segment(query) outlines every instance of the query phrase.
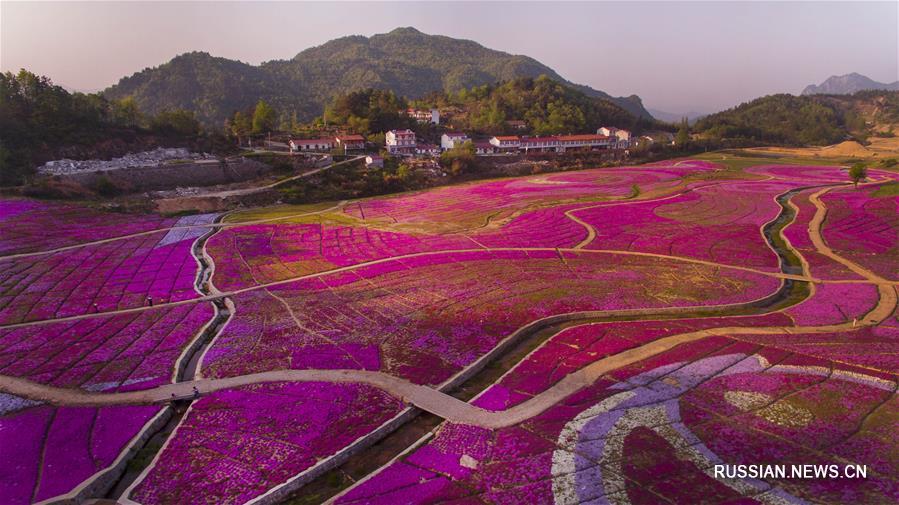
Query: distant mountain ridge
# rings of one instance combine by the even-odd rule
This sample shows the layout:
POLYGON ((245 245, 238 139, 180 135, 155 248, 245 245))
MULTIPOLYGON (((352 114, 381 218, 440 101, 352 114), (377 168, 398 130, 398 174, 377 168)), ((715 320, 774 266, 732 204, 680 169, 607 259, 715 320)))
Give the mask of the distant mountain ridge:
POLYGON ((883 83, 875 81, 863 75, 856 73, 852 73, 839 76, 831 76, 819 85, 809 85, 802 91, 801 95, 824 94, 852 94, 858 91, 869 90, 878 90, 899 91, 899 80, 892 83, 883 83))
POLYGON ((707 115, 709 113, 703 113, 695 111, 690 111, 683 113, 674 113, 652 108, 647 109, 654 118, 663 121, 671 123, 678 123, 685 117, 687 118, 689 123, 692 124, 699 119, 707 115))
POLYGON ((305 50, 289 60, 274 60, 256 66, 199 52, 185 53, 160 66, 146 69, 124 78, 103 92, 106 97, 119 99, 132 95, 141 109, 151 113, 174 108, 192 109, 203 123, 219 125, 235 111, 249 108, 260 98, 271 103, 283 113, 296 112, 299 119, 307 120, 319 114, 334 94, 371 87, 387 89, 411 98, 419 98, 433 91, 451 91, 523 77, 536 77, 543 74, 593 97, 609 100, 636 116, 651 117, 638 96, 616 97, 592 88, 567 81, 549 67, 530 57, 489 49, 473 41, 423 33, 413 28, 398 28, 390 32, 369 37, 348 35, 305 50))

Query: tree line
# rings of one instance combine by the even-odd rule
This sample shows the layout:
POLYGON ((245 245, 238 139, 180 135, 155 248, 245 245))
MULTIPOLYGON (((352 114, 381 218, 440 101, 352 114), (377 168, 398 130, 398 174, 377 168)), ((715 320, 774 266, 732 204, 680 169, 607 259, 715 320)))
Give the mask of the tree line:
POLYGON ((99 94, 71 93, 44 76, 40 76, 23 69, 15 74, 8 72, 0 74, 0 166, 0 184, 5 186, 21 184, 34 172, 35 166, 65 154, 73 146, 88 146, 102 142, 112 137, 143 135, 170 136, 195 136, 201 133, 201 126, 192 112, 180 109, 166 110, 154 115, 143 115, 132 98, 109 100, 99 94))

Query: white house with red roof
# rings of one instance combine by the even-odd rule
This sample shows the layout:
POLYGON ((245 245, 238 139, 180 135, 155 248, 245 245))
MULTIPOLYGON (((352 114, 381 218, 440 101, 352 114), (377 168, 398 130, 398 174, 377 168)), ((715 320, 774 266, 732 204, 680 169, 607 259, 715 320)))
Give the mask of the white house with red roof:
POLYGON ((416 134, 411 130, 405 129, 403 130, 390 130, 385 135, 385 142, 388 152, 392 154, 411 154, 415 152, 416 142, 416 134))
POLYGON ((517 150, 520 148, 521 142, 519 136, 495 136, 490 139, 490 143, 499 151, 506 151, 517 150))
POLYGON ((519 149, 525 151, 525 153, 532 152, 554 152, 559 149, 560 143, 559 138, 555 136, 545 136, 543 137, 521 137, 519 149))
POLYGON ((291 151, 298 152, 306 151, 319 152, 326 152, 332 150, 335 145, 335 141, 327 138, 321 138, 317 139, 290 139, 288 143, 291 151))
POLYGON ((559 140, 558 152, 564 152, 567 150, 580 150, 607 149, 613 147, 617 141, 617 137, 611 137, 606 135, 592 134, 579 134, 577 135, 562 135, 555 137, 559 140))
POLYGON ((365 146, 365 139, 362 135, 354 134, 350 134, 346 135, 339 135, 335 137, 336 147, 345 151, 364 150, 365 146))

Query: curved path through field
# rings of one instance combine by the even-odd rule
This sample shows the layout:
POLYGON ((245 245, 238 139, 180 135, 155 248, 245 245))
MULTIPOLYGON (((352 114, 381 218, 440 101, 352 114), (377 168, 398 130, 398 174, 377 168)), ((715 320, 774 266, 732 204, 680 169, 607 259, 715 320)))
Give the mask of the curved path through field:
POLYGON ((878 324, 891 316, 897 305, 897 293, 895 285, 863 267, 836 254, 826 243, 820 233, 827 211, 820 197, 832 188, 827 188, 813 194, 810 198, 817 210, 809 226, 809 234, 816 249, 822 254, 846 266, 877 287, 879 294, 878 304, 859 321, 819 326, 720 327, 672 335, 599 360, 567 376, 548 389, 528 400, 504 411, 486 411, 428 386, 417 385, 385 373, 359 370, 280 370, 219 379, 200 380, 170 384, 147 390, 118 393, 94 393, 76 389, 57 388, 14 377, 0 376, 0 391, 30 399, 62 405, 107 405, 156 403, 192 397, 223 389, 268 382, 295 381, 321 381, 341 383, 363 383, 377 387, 422 409, 449 421, 495 429, 514 425, 539 414, 569 395, 593 383, 606 373, 651 357, 685 343, 712 336, 729 336, 753 334, 825 333, 854 330, 878 324))

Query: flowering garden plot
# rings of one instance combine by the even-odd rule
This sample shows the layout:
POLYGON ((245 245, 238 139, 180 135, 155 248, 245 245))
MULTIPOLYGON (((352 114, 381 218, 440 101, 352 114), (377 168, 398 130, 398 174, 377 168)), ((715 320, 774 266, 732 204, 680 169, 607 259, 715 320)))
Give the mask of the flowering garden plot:
POLYGON ((573 247, 588 236, 585 228, 563 214, 572 206, 558 206, 530 211, 516 217, 500 228, 478 231, 467 236, 459 234, 434 235, 419 233, 401 233, 364 227, 336 226, 321 224, 275 224, 251 225, 226 229, 213 236, 207 244, 207 249, 216 262, 215 284, 220 289, 227 290, 243 288, 259 283, 278 281, 385 258, 446 250, 475 249, 482 247, 498 248, 521 247, 573 247))
POLYGON ((526 247, 548 247, 571 248, 587 238, 587 231, 583 226, 565 215, 566 211, 579 206, 577 203, 572 205, 548 207, 522 213, 500 228, 479 230, 468 235, 479 244, 491 248, 526 247))
POLYGON ((788 309, 784 312, 790 316, 797 325, 809 326, 835 324, 861 319, 864 314, 874 308, 878 301, 878 294, 877 289, 873 284, 850 283, 843 284, 821 284, 816 286, 814 295, 797 305, 788 309))
POLYGON ((877 186, 870 186, 859 190, 844 188, 831 190, 820 198, 828 210, 826 219, 822 227, 822 234, 828 245, 838 254, 862 265, 883 277, 895 280, 899 280, 899 225, 899 197, 871 197, 877 186))
POLYGON ((863 278, 845 266, 818 252, 811 240, 809 234, 809 226, 816 212, 815 206, 810 202, 809 197, 820 189, 809 189, 793 195, 790 201, 798 210, 793 222, 787 225, 783 230, 783 235, 807 262, 812 276, 818 278, 834 280, 859 280, 863 278))
POLYGON ((769 345, 776 345, 781 348, 825 360, 862 367, 870 372, 896 370, 895 357, 899 349, 899 327, 884 325, 859 329, 852 331, 812 334, 792 334, 788 340, 769 335, 753 335, 741 337, 747 340, 769 345))
MULTIPOLYGON (((0 331, 0 373, 61 387, 76 387, 97 392, 112 392, 151 388, 171 381, 176 362, 187 344, 212 316, 211 305, 204 304, 177 307, 169 309, 83 320, 71 323, 54 323, 0 331)), ((69 493, 96 473, 110 466, 142 430, 162 409, 157 406, 111 406, 99 408, 55 407, 41 405, 12 396, 0 394, 0 446, 4 447, 0 460, 0 494, 6 503, 16 504, 47 499, 69 493)))
POLYGON ((471 403, 488 410, 505 410, 541 393, 566 376, 598 360, 667 336, 708 328, 724 326, 764 326, 789 325, 791 320, 778 312, 762 316, 708 318, 694 319, 597 323, 574 326, 555 334, 545 343, 534 351, 471 403))
POLYGON ((446 249, 477 249, 478 244, 460 235, 432 235, 399 233, 362 227, 334 226, 319 224, 259 224, 225 229, 213 236, 207 243, 207 250, 217 263, 213 281, 219 289, 229 290, 321 272, 338 267, 395 256, 446 249))
POLYGON ((0 223, 0 255, 5 255, 45 250, 172 226, 176 220, 152 215, 136 215, 100 212, 89 208, 66 204, 53 203, 31 200, 0 198, 0 215, 3 219, 0 223))
POLYGON ((837 166, 807 166, 785 165, 761 165, 747 168, 746 172, 770 176, 777 179, 784 180, 801 182, 805 185, 816 185, 832 183, 844 183, 848 182, 848 177, 845 169, 837 166))
POLYGON ((191 253, 193 237, 190 232, 180 238, 178 231, 174 230, 96 245, 92 245, 32 258, 0 261, 0 323, 7 324, 121 309, 145 305, 149 296, 155 303, 189 299, 197 296, 194 286, 198 265, 191 253))
POLYGON ((0 457, 0 493, 8 504, 26 504, 54 498, 70 493, 92 476, 110 466, 135 437, 162 409, 157 406, 122 406, 91 408, 37 406, 27 408, 0 416, 0 444, 4 449, 0 457))
POLYGON ((574 212, 577 217, 590 224, 596 229, 596 237, 587 247, 591 249, 634 251, 679 256, 774 271, 779 269, 779 259, 761 234, 761 228, 779 214, 780 207, 775 200, 776 195, 790 189, 789 184, 764 182, 737 182, 705 187, 672 198, 621 205, 600 206, 574 212))
POLYGON ((548 316, 586 310, 643 309, 740 303, 761 298, 775 291, 780 283, 777 279, 741 271, 720 269, 703 265, 687 265, 671 260, 600 253, 564 253, 551 251, 446 253, 396 260, 236 295, 237 313, 203 359, 203 373, 212 378, 280 368, 353 368, 379 369, 419 383, 437 384, 485 353, 516 328, 548 316))
POLYGON ((358 201, 345 207, 346 213, 360 220, 391 224, 434 231, 459 231, 476 229, 493 220, 504 219, 525 208, 536 205, 569 201, 623 198, 631 194, 633 184, 647 190, 657 186, 671 187, 686 174, 710 169, 704 165, 686 165, 682 167, 671 166, 648 169, 637 167, 624 167, 613 169, 599 169, 524 178, 498 180, 446 187, 399 196, 358 201))
POLYGON ((0 330, 0 374, 27 378, 34 381, 60 387, 80 387, 95 391, 111 391, 120 388, 143 389, 170 382, 174 364, 186 344, 213 316, 211 305, 205 303, 185 305, 143 312, 101 317, 0 330))
POLYGON ((130 491, 130 499, 145 505, 194 502, 243 503, 257 497, 314 465, 321 459, 332 455, 397 414, 403 408, 400 401, 377 389, 364 385, 317 383, 270 383, 217 392, 195 403, 155 462, 130 491))
POLYGON ((888 420, 896 414, 895 382, 852 370, 834 369, 829 362, 812 363, 784 352, 731 343, 724 337, 691 343, 614 373, 617 382, 605 377, 527 422, 493 432, 472 426, 445 423, 434 437, 347 491, 335 501, 344 504, 447 501, 462 498, 493 503, 668 503, 725 502, 800 503, 804 500, 840 502, 848 498, 865 503, 891 502, 895 497, 895 443, 888 420), (870 465, 868 479, 788 480, 714 479, 713 466, 720 463, 796 463, 857 463, 870 465))

